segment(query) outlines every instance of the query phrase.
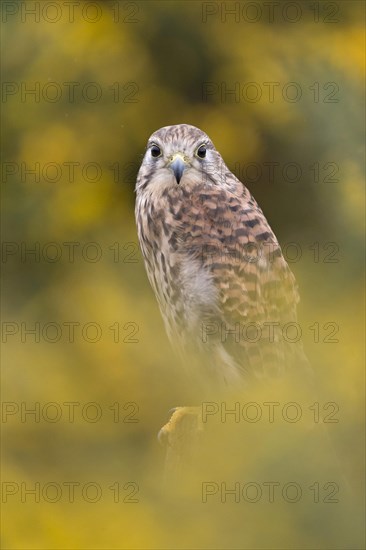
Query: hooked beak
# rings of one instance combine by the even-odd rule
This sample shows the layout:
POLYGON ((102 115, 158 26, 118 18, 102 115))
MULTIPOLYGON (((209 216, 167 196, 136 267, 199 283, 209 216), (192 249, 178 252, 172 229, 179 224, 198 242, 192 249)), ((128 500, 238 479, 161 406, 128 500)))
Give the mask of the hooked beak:
POLYGON ((173 170, 177 183, 179 185, 183 172, 187 165, 183 157, 183 156, 178 153, 174 155, 173 159, 170 164, 170 168, 173 170))

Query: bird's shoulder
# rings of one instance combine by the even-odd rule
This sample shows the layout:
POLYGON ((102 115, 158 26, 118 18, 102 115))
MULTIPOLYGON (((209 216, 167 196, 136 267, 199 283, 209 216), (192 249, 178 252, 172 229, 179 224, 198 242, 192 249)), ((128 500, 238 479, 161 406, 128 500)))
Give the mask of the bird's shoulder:
POLYGON ((246 255, 253 254, 261 248, 261 255, 268 257, 280 255, 278 242, 263 212, 250 192, 240 181, 236 180, 235 185, 227 186, 199 185, 193 191, 185 195, 179 207, 181 213, 180 220, 187 233, 187 239, 191 241, 216 244, 221 252, 226 251, 240 250, 246 255))
POLYGON ((295 279, 284 257, 279 243, 264 214, 247 188, 237 180, 238 184, 229 188, 218 187, 214 188, 202 187, 189 197, 190 206, 185 209, 185 219, 184 244, 187 251, 198 259, 203 267, 210 272, 220 295, 221 306, 230 317, 248 316, 248 310, 260 315, 268 316, 268 309, 277 309, 276 317, 282 313, 291 317, 295 314, 295 308, 299 299, 295 279))

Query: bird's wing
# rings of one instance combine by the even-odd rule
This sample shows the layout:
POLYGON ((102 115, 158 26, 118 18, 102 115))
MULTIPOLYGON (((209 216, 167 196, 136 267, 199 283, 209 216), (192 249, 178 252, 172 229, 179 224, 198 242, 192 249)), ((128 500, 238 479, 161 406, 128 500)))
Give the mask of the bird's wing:
POLYGON ((278 242, 263 213, 247 189, 239 182, 238 190, 234 192, 222 187, 198 193, 194 199, 194 205, 190 214, 190 246, 203 265, 211 274, 218 293, 220 324, 217 335, 225 348, 240 366, 249 367, 256 375, 281 373, 290 366, 305 360, 301 341, 297 337, 299 327, 297 323, 296 308, 299 298, 295 279, 284 258, 278 242))

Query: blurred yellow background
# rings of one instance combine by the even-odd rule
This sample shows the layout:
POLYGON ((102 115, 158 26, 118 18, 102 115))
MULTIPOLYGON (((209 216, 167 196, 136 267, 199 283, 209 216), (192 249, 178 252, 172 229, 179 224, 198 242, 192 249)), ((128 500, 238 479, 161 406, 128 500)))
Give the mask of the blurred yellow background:
MULTIPOLYGON (((363 329, 364 45, 364 2, 149 2, 2 2, 2 167, 3 245, 2 372, 3 548, 362 548, 363 456, 363 329), (251 189, 275 232, 300 286, 299 318, 307 352, 315 370, 319 395, 303 403, 306 410, 314 402, 338 404, 337 423, 329 425, 335 451, 327 452, 312 439, 304 448, 303 430, 282 429, 253 432, 253 424, 239 425, 246 459, 238 452, 229 482, 296 481, 301 484, 336 482, 340 488, 337 503, 265 501, 254 503, 212 500, 202 502, 201 489, 203 481, 225 482, 225 445, 212 460, 211 477, 195 477, 185 495, 166 494, 162 475, 164 455, 155 438, 171 407, 189 403, 190 383, 181 376, 144 271, 134 223, 134 182, 148 136, 158 127, 185 122, 202 128, 212 139, 231 170, 251 189), (291 442, 307 452, 295 457, 286 453, 291 442), (75 482, 75 499, 70 499, 70 482, 75 482), (330 472, 338 460, 341 465, 332 478, 330 472), (294 462, 305 467, 294 474, 294 462)), ((236 400, 264 402, 266 398, 243 395, 236 400)))

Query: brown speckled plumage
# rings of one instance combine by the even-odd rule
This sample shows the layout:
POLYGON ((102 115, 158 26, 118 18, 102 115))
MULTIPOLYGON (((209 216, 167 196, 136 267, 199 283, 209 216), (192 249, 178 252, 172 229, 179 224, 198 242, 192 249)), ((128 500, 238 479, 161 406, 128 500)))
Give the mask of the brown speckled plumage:
POLYGON ((184 365, 193 372, 201 383, 211 385, 249 383, 252 378, 262 378, 279 374, 306 361, 301 342, 291 343, 282 337, 282 327, 288 323, 296 323, 296 307, 298 296, 295 280, 283 256, 278 242, 263 213, 248 190, 229 170, 208 136, 197 128, 184 124, 162 128, 151 136, 137 179, 136 190, 136 219, 139 239, 145 262, 148 277, 156 295, 170 341, 180 354, 184 365), (197 151, 203 143, 206 149, 205 158, 199 158, 197 151), (259 326, 261 336, 256 341, 259 326), (151 156, 160 150, 160 156, 151 156))

